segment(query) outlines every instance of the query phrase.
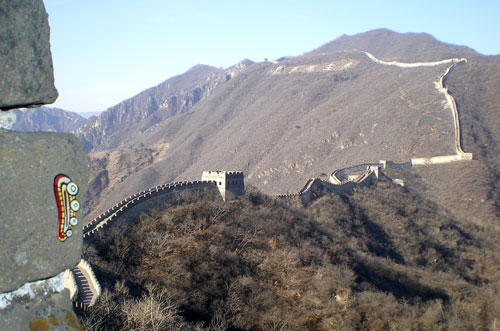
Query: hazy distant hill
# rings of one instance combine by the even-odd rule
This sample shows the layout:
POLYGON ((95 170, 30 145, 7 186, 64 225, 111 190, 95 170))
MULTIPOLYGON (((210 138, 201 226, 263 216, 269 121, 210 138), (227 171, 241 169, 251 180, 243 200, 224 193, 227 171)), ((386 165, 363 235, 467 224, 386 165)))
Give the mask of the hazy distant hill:
POLYGON ((12 130, 19 131, 27 131, 31 132, 38 131, 67 132, 72 133, 76 131, 75 130, 86 122, 85 118, 76 113, 57 108, 47 107, 38 107, 40 108, 17 109, 13 110, 17 118, 12 130))
POLYGON ((92 112, 85 112, 79 113, 81 116, 87 119, 91 118, 93 116, 98 116, 103 112, 101 111, 96 111, 92 112))
POLYGON ((367 51, 382 60, 414 62, 433 61, 456 57, 467 57, 468 63, 455 66, 445 82, 456 99, 463 128, 461 136, 465 152, 473 152, 477 160, 453 165, 415 168, 408 173, 393 174, 415 183, 422 193, 428 194, 443 208, 477 220, 498 218, 498 148, 499 129, 498 88, 499 57, 483 56, 466 47, 443 44, 427 34, 401 34, 386 30, 377 30, 353 36, 343 36, 309 53, 300 56, 282 58, 278 63, 245 61, 225 70, 207 66, 198 66, 111 108, 78 129, 77 134, 91 153, 92 179, 90 185, 90 212, 96 214, 128 195, 155 185, 176 180, 197 179, 204 169, 244 170, 248 182, 268 193, 283 193, 297 191, 307 179, 346 166, 383 159, 403 162, 413 158, 454 154, 454 135, 452 115, 444 97, 436 88, 436 84, 448 68, 450 64, 413 68, 403 68, 375 63, 362 51, 367 51))

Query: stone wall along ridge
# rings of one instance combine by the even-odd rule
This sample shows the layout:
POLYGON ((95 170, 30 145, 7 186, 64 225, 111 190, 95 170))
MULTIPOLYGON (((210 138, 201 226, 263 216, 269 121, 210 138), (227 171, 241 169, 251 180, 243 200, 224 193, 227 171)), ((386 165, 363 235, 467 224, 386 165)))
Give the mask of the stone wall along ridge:
MULTIPOLYGON (((443 94, 447 103, 447 107, 451 109, 455 136, 455 150, 458 155, 465 154, 461 145, 461 136, 460 123, 458 111, 454 98, 448 93, 448 89, 444 86, 444 82, 451 71, 455 66, 468 63, 466 58, 454 58, 438 61, 430 62, 405 63, 397 61, 385 61, 378 59, 369 52, 363 52, 374 62, 378 64, 396 66, 406 68, 422 67, 429 66, 435 66, 445 64, 449 64, 449 65, 439 80, 440 81, 435 82, 435 86, 439 93, 443 94)), ((471 155, 466 157, 465 159, 472 158, 472 154, 467 153, 471 155)))
POLYGON ((462 153, 457 155, 439 156, 427 158, 415 158, 411 159, 412 166, 413 165, 421 165, 442 164, 454 162, 461 161, 473 160, 473 156, 472 153, 462 153))
POLYGON ((365 54, 374 62, 379 64, 386 65, 396 66, 404 68, 427 67, 436 66, 444 64, 453 64, 464 61, 467 62, 467 58, 454 58, 437 61, 431 62, 422 62, 408 63, 397 61, 384 61, 377 58, 372 54, 365 51, 361 51, 365 54))
POLYGON ((95 233, 108 224, 108 222, 116 218, 124 213, 129 209, 152 198, 165 194, 179 192, 190 189, 206 187, 217 187, 216 182, 212 181, 190 181, 188 182, 177 182, 160 185, 151 188, 134 194, 126 198, 94 219, 85 226, 83 230, 83 237, 85 238, 95 233))
POLYGON ((314 191, 324 189, 339 194, 345 194, 353 191, 354 188, 366 186, 371 184, 378 179, 378 170, 381 164, 375 163, 368 167, 367 164, 359 165, 337 170, 332 173, 328 182, 322 180, 318 178, 309 179, 303 189, 296 193, 276 196, 278 198, 287 199, 295 197, 299 197, 305 205, 312 200, 314 191), (345 172, 349 169, 356 169, 354 170, 364 169, 364 172, 354 180, 341 180, 334 174, 341 172, 345 172))
POLYGON ((455 148, 457 154, 465 154, 462 148, 461 143, 461 133, 459 116, 457 107, 454 98, 448 93, 448 89, 444 86, 444 82, 447 76, 456 65, 463 63, 467 63, 467 59, 460 59, 461 61, 455 63, 449 67, 448 67, 446 71, 440 79, 438 84, 436 87, 445 97, 447 101, 448 105, 451 110, 454 123, 455 135, 455 148))

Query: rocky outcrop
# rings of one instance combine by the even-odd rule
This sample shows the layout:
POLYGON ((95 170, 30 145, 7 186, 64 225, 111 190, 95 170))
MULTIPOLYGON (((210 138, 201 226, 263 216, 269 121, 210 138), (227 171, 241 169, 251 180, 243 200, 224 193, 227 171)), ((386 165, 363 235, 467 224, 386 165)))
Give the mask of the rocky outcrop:
POLYGON ((64 275, 63 272, 57 276, 49 279, 25 284, 20 288, 13 292, 0 294, 0 330, 83 330, 72 310, 72 304, 69 297, 68 291, 62 286, 64 275))
MULTIPOLYGON (((69 134, 43 133, 24 133, 4 130, 0 129, 0 160, 0 181, 2 185, 0 192, 0 238, 0 292, 12 291, 27 282, 48 278, 76 265, 80 261, 82 240, 81 224, 73 224, 71 236, 63 241, 58 236, 59 218, 70 211, 61 209, 55 196, 54 180, 57 175, 63 174, 69 177, 78 187, 75 201, 79 201, 81 210, 86 199, 88 175, 88 159, 76 137, 69 134)), ((76 212, 76 221, 81 212, 76 212)))
POLYGON ((53 68, 50 49, 48 18, 42 0, 8 0, 10 1, 0 1, 0 109, 4 110, 14 108, 40 105, 54 102, 58 95, 57 91, 54 85, 53 68))
POLYGON ((0 330, 67 330, 82 329, 73 311, 69 293, 65 285, 75 294, 76 287, 73 280, 67 278, 65 270, 74 266, 80 261, 82 242, 81 227, 78 223, 79 213, 86 200, 89 165, 81 144, 73 135, 42 132, 38 133, 25 133, 5 130, 14 124, 16 116, 10 109, 20 107, 29 107, 53 102, 57 96, 54 81, 49 45, 49 28, 42 0, 11 0, 0 2, 0 110, 0 233, 0 330))

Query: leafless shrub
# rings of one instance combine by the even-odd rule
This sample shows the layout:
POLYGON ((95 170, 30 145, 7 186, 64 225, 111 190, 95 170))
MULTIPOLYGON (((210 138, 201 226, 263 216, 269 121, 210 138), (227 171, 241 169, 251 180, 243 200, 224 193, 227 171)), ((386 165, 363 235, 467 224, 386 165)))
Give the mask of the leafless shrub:
POLYGON ((147 330, 173 329, 218 330, 234 329, 247 330, 387 330, 391 329, 438 330, 493 329, 500 317, 500 254, 495 247, 500 234, 464 225, 437 211, 435 205, 412 193, 388 183, 377 186, 363 189, 348 196, 324 195, 306 207, 273 199, 255 191, 238 201, 224 204, 199 195, 194 198, 186 194, 176 203, 150 210, 127 225, 119 226, 87 243, 84 251, 99 277, 110 283, 93 311, 85 314, 83 321, 87 328, 102 330, 116 329, 147 330))

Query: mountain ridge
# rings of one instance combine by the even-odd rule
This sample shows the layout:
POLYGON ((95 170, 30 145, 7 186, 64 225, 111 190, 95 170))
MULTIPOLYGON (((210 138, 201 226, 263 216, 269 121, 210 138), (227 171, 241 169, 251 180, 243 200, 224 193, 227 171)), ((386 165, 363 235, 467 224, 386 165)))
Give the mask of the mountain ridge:
POLYGON ((453 117, 444 93, 447 89, 456 102, 462 133, 460 138, 464 152, 474 154, 474 161, 445 165, 415 167, 409 171, 393 171, 392 177, 402 179, 433 198, 439 206, 460 217, 477 223, 498 221, 500 214, 500 165, 499 100, 500 56, 484 56, 467 47, 443 43, 428 34, 394 32, 384 28, 352 36, 342 36, 300 56, 281 58, 275 61, 253 62, 246 60, 226 69, 200 65, 124 101, 79 128, 77 134, 88 150, 91 160, 90 202, 86 212, 88 220, 134 192, 168 182, 199 179, 202 170, 230 169, 244 171, 247 182, 268 194, 296 192, 307 179, 355 164, 385 160, 404 162, 411 158, 424 158, 455 154, 453 117), (378 63, 362 52, 368 52, 381 62, 398 61, 408 63, 437 61, 452 58, 467 58, 467 63, 449 69, 447 64, 423 67, 400 67, 378 63), (442 90, 437 89, 442 78, 442 90), (451 71, 443 78, 446 69, 451 71))
POLYGON ((172 77, 156 86, 149 88, 130 98, 110 108, 78 129, 75 133, 83 143, 86 150, 96 149, 100 150, 114 148, 122 142, 113 140, 113 135, 127 133, 134 129, 142 130, 146 127, 157 123, 176 114, 188 111, 192 106, 211 93, 214 88, 237 74, 240 69, 249 63, 247 59, 225 70, 205 65, 196 65, 183 74, 172 77), (146 120, 141 127, 135 127, 139 122, 146 120))
POLYGON ((11 129, 18 131, 27 131, 29 132, 44 131, 60 132, 73 133, 86 122, 86 119, 79 114, 59 108, 42 106, 42 107, 22 109, 14 109, 13 112, 16 116, 16 122, 11 129))

